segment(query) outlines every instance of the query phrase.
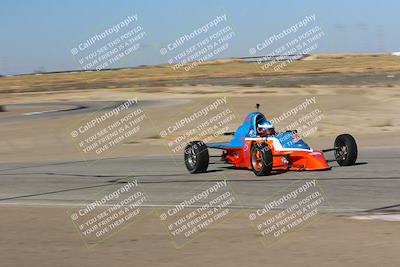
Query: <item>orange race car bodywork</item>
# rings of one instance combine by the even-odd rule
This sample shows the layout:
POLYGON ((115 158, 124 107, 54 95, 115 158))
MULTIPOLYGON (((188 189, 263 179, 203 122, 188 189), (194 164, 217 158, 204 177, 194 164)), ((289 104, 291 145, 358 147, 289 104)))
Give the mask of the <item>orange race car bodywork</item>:
MULTIPOLYGON (((315 170, 327 170, 331 168, 326 161, 323 152, 319 150, 315 150, 311 152, 307 151, 276 151, 272 145, 272 141, 266 141, 272 152, 273 156, 273 169, 282 171, 289 170, 297 171, 304 170, 312 171, 315 170)), ((238 168, 243 168, 252 169, 250 157, 251 157, 250 153, 251 149, 247 149, 226 148, 226 162, 232 164, 238 168)), ((248 140, 250 141, 245 141, 245 147, 251 147, 254 143, 258 143, 261 141, 252 141, 248 140)))
POLYGON ((296 130, 291 130, 283 132, 275 132, 275 130, 265 134, 257 134, 257 126, 260 121, 267 121, 261 112, 252 112, 247 115, 241 126, 237 128, 236 132, 230 133, 225 133, 225 135, 233 135, 233 138, 228 142, 214 143, 205 143, 201 141, 191 141, 186 147, 184 153, 185 163, 188 170, 192 173, 197 173, 206 172, 209 162, 209 156, 208 149, 217 149, 222 150, 221 161, 224 163, 231 164, 236 168, 245 168, 253 171, 258 176, 269 175, 271 171, 310 171, 327 170, 331 169, 325 158, 324 153, 330 151, 334 152, 335 158, 339 165, 344 166, 354 165, 357 158, 357 146, 353 137, 348 134, 339 135, 335 140, 333 148, 321 150, 314 150, 304 142, 296 130))
POLYGON ((232 164, 238 168, 243 168, 252 169, 251 150, 254 145, 266 144, 272 153, 273 158, 272 162, 273 170, 292 170, 296 171, 305 170, 325 170, 330 169, 322 151, 318 150, 314 150, 307 145, 300 137, 296 131, 290 131, 279 133, 269 136, 259 137, 261 136, 249 136, 248 132, 255 128, 256 120, 264 117, 263 113, 253 112, 248 115, 245 119, 242 126, 235 132, 232 140, 227 143, 221 143, 207 144, 207 148, 215 148, 224 150, 223 159, 226 163, 232 164))

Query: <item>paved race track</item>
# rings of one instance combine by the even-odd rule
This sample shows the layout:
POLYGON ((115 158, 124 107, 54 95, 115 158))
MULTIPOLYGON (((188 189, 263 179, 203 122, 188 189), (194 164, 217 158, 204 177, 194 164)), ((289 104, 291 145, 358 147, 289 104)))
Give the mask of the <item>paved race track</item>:
MULTIPOLYGON (((122 183, 117 181, 126 177, 136 177, 149 196, 150 201, 147 205, 163 206, 179 202, 184 193, 203 183, 213 183, 217 180, 228 179, 232 188, 241 201, 243 207, 261 207, 266 204, 266 200, 275 193, 289 186, 294 183, 309 179, 316 179, 318 183, 325 193, 329 203, 321 208, 326 212, 350 212, 377 209, 385 210, 398 209, 400 205, 399 193, 400 183, 399 169, 400 163, 400 154, 399 149, 377 148, 360 148, 357 166, 339 167, 336 162, 329 162, 333 167, 331 171, 315 172, 287 172, 264 177, 256 177, 251 171, 230 169, 228 165, 218 164, 210 164, 208 172, 204 174, 190 175, 186 170, 181 156, 163 155, 154 155, 145 157, 117 158, 104 159, 100 161, 89 162, 81 161, 59 162, 0 163, 0 205, 60 205, 75 206, 95 200, 99 192, 110 192, 120 187, 122 183)), ((328 159, 333 159, 332 154, 328 159)))

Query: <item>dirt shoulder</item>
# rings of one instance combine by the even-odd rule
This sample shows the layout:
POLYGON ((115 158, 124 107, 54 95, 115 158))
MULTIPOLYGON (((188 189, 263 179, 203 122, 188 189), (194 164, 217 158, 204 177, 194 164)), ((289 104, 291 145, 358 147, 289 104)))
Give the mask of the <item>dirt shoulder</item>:
MULTIPOLYGON (((23 97, 18 96, 18 101, 26 102, 111 101, 121 100, 136 97, 141 101, 171 99, 186 99, 186 103, 171 107, 153 106, 144 110, 149 120, 144 124, 140 132, 123 144, 119 145, 117 150, 105 156, 107 157, 130 156, 150 154, 164 154, 172 152, 168 149, 167 143, 189 129, 183 129, 166 138, 160 138, 160 131, 207 105, 219 98, 226 97, 227 102, 226 106, 234 112, 235 118, 227 124, 233 132, 240 125, 248 112, 254 111, 255 103, 260 103, 262 112, 269 118, 278 117, 307 100, 315 97, 315 104, 310 105, 302 114, 308 113, 316 109, 320 110, 323 118, 316 123, 318 129, 304 139, 315 148, 330 147, 338 134, 349 133, 355 136, 360 147, 383 146, 392 146, 399 143, 400 121, 397 115, 400 111, 400 88, 352 88, 328 87, 285 88, 206 86, 196 86, 194 87, 169 87, 167 93, 144 93, 129 89, 107 90, 100 94, 93 91, 78 91, 73 93, 69 92, 47 95, 40 93, 23 97)), ((0 160, 4 162, 42 160, 74 160, 83 158, 70 135, 70 130, 77 126, 81 121, 95 116, 95 114, 82 114, 39 119, 34 116, 25 116, 21 114, 6 112, 1 112, 0 118, 8 121, 0 129, 0 160), (8 123, 11 115, 23 117, 23 122, 8 123)), ((281 130, 294 119, 290 118, 276 125, 276 129, 281 130)))
POLYGON ((92 251, 86 248, 67 214, 67 208, 33 207, 15 207, 1 206, 0 210, 3 215, 0 224, 2 232, 0 256, 2 266, 109 266, 254 266, 352 266, 356 267, 379 266, 399 266, 400 262, 398 255, 400 225, 395 222, 373 221, 360 221, 333 215, 325 215, 321 218, 311 222, 301 229, 294 232, 267 247, 260 241, 261 237, 249 223, 244 211, 233 211, 239 214, 229 221, 224 221, 220 224, 207 230, 200 236, 180 249, 175 248, 159 218, 154 214, 135 224, 129 226, 111 238, 98 245, 92 251))

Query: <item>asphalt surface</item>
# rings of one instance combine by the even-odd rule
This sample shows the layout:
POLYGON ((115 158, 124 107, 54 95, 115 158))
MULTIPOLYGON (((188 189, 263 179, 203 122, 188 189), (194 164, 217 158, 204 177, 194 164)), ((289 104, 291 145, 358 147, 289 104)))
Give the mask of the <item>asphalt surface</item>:
POLYGON ((400 159, 400 153, 398 148, 360 148, 357 165, 348 167, 340 167, 336 162, 332 161, 333 155, 327 157, 332 167, 331 171, 315 172, 286 172, 263 177, 256 177, 251 171, 230 169, 229 165, 219 164, 211 164, 207 173, 193 175, 189 174, 185 168, 181 155, 155 155, 144 157, 113 158, 90 162, 82 160, 63 162, 0 163, 0 205, 44 205, 55 206, 59 205, 74 206, 80 206, 98 199, 109 192, 115 191, 127 182, 136 179, 148 196, 148 201, 143 205, 152 206, 170 206, 186 199, 185 193, 189 193, 198 186, 213 185, 217 182, 227 178, 229 185, 241 202, 232 206, 239 208, 264 206, 271 197, 296 185, 300 185, 309 180, 315 179, 325 194, 327 201, 320 207, 322 211, 331 212, 353 212, 373 210, 398 210, 400 206, 400 177, 399 173, 400 159))
MULTIPOLYGON (((264 177, 256 177, 250 170, 236 170, 225 164, 210 164, 207 174, 190 175, 185 168, 182 155, 156 155, 141 157, 132 151, 132 157, 102 159, 88 162, 83 159, 72 161, 0 163, 0 205, 17 205, 80 206, 94 201, 120 188, 129 181, 137 180, 148 197, 143 205, 161 207, 174 205, 188 199, 195 189, 214 185, 218 181, 227 180, 231 190, 236 194, 238 201, 230 205, 239 208, 257 208, 262 207, 275 197, 286 193, 310 180, 316 180, 327 201, 323 203, 320 209, 327 212, 352 212, 376 210, 388 211, 400 209, 400 176, 399 172, 400 160, 400 147, 380 147, 370 148, 360 147, 357 165, 348 167, 340 167, 333 159, 332 153, 326 156, 333 170, 320 172, 295 172, 277 173, 264 177)), ((86 113, 105 108, 109 110, 122 102, 109 102, 79 102, 62 105, 58 103, 7 105, 6 109, 10 112, 11 116, 3 116, 0 120, 1 126, 31 120, 86 113), (17 111, 34 109, 36 113, 28 115, 17 111), (48 112, 40 113, 41 108, 48 112)), ((189 100, 143 101, 141 105, 149 107, 171 106, 187 103, 189 100)), ((200 201, 193 205, 200 205, 205 203, 200 201)))
MULTIPOLYGON (((0 119, 0 125, 21 123, 32 120, 56 118, 63 116, 80 115, 89 114, 93 112, 104 111, 110 110, 122 104, 122 101, 87 101, 83 102, 55 102, 37 103, 15 104, 3 105, 3 107, 7 112, 1 114, 0 119), (33 110, 33 112, 27 112, 27 110, 33 110)), ((169 99, 165 100, 151 100, 139 101, 138 106, 147 108, 154 107, 166 107, 189 103, 191 100, 183 99, 178 99, 172 100, 169 99)), ((129 108, 135 108, 134 106, 129 108)))

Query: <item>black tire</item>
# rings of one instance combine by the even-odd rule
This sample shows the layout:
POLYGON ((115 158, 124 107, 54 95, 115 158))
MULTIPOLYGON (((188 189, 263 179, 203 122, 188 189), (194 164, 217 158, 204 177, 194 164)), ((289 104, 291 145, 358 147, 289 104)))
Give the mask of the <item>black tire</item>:
POLYGON ((355 139, 349 134, 343 134, 338 136, 335 140, 334 147, 336 148, 335 153, 335 158, 339 165, 342 166, 347 166, 354 165, 357 159, 358 152, 357 147, 357 145, 355 139))
POLYGON ((201 173, 206 172, 208 167, 209 161, 209 156, 208 149, 205 143, 201 141, 192 141, 185 147, 184 156, 185 163, 186 167, 190 173, 201 173))
POLYGON ((269 175, 272 170, 273 164, 273 158, 272 153, 267 144, 255 144, 252 146, 251 153, 251 161, 252 169, 255 175, 260 176, 264 176, 269 175))

